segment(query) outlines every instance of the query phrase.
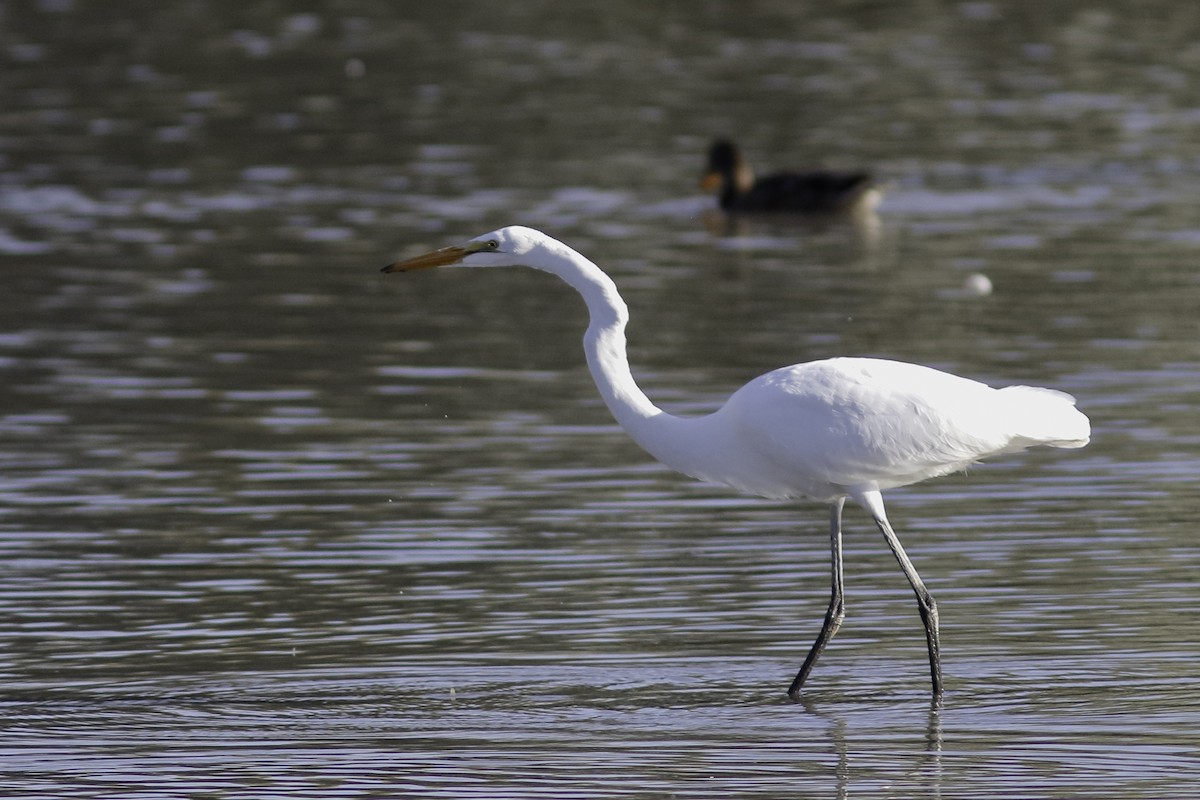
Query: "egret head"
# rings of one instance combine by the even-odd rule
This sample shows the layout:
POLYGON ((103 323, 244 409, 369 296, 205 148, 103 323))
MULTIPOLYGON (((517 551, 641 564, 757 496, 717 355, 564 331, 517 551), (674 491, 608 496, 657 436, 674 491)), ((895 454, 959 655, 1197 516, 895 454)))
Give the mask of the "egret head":
POLYGON ((443 266, 474 267, 493 267, 530 265, 529 253, 548 239, 544 235, 532 229, 521 226, 508 226, 474 238, 460 245, 450 246, 387 265, 382 272, 407 272, 443 266))

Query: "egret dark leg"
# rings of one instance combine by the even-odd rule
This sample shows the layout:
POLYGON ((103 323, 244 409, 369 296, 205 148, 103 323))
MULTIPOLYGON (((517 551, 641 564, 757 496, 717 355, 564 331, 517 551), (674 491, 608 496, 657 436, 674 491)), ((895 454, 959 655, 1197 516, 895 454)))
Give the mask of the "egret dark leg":
POLYGON ((822 628, 803 664, 788 690, 789 697, 793 700, 798 700, 800 690, 823 650, 839 629, 845 615, 842 552, 841 517, 845 498, 839 498, 830 505, 830 524, 832 579, 831 598, 822 628))
POLYGON ((876 516, 875 520, 916 595, 920 614, 925 628, 932 680, 932 690, 935 697, 941 696, 942 690, 939 650, 939 620, 936 604, 904 550, 896 534, 885 517, 876 516))

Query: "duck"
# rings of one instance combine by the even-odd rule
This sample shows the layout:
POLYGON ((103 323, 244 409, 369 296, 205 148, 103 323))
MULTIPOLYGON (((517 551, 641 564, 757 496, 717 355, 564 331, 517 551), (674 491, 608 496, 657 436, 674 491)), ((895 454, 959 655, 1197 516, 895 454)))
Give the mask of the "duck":
POLYGON ((748 162, 738 147, 729 139, 717 139, 709 148, 707 168, 700 185, 703 190, 716 193, 720 209, 728 213, 748 213, 779 212, 816 215, 872 211, 881 198, 883 192, 870 173, 863 171, 844 172, 823 170, 796 172, 778 172, 756 179, 748 162))

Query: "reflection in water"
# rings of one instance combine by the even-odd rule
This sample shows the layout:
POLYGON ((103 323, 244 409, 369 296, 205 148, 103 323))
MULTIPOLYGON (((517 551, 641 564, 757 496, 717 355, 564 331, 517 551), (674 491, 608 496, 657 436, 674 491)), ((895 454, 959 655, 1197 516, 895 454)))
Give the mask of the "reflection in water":
MULTIPOLYGON (((827 737, 832 744, 837 759, 833 773, 836 777, 836 797, 840 799, 860 795, 870 781, 865 777, 874 771, 877 754, 859 759, 864 747, 857 740, 857 734, 852 732, 842 712, 835 708, 826 708, 806 696, 798 701, 807 713, 828 722, 827 737)), ((943 747, 942 718, 944 697, 939 695, 930 699, 924 736, 924 750, 922 754, 914 750, 908 759, 912 762, 900 770, 900 786, 909 791, 920 790, 919 796, 939 800, 943 792, 943 777, 942 754, 943 747)))
POLYGON ((936 697, 931 700, 931 706, 928 716, 928 722, 926 740, 928 759, 922 766, 921 772, 925 777, 925 781, 928 788, 927 796, 935 800, 940 800, 942 793, 943 779, 942 758, 943 738, 941 722, 941 714, 943 702, 943 697, 936 697))
POLYGON ((614 0, 597 13, 547 14, 532 4, 345 4, 287 15, 275 4, 159 2, 134 14, 84 2, 5 4, 0 34, 4 143, 0 158, 0 242, 6 289, 0 324, 0 671, 4 678, 3 781, 11 796, 274 794, 571 797, 930 796, 1172 798, 1194 797, 1200 622, 1195 610, 1196 306, 1195 22, 1173 5, 1101 8, 1072 0, 1034 13, 1016 6, 762 4, 700 9, 614 0), (851 616, 810 714, 778 697, 826 600, 825 536, 808 509, 756 501, 677 479, 644 460, 605 416, 578 361, 581 314, 573 295, 532 274, 470 275, 397 287, 374 274, 385 262, 511 222, 537 226, 610 264, 632 308, 631 363, 650 396, 679 413, 703 413, 750 377, 783 364, 835 355, 875 355, 926 363, 995 381, 1057 385, 1075 394, 1096 424, 1095 442, 1075 460, 1032 455, 894 495, 893 514, 945 611, 947 701, 932 717, 905 587, 864 517, 846 519, 851 616), (773 163, 868 167, 890 183, 874 234, 767 218, 709 230, 695 182, 710 137, 728 131, 773 163), (987 275, 990 295, 959 292, 971 274, 987 275))

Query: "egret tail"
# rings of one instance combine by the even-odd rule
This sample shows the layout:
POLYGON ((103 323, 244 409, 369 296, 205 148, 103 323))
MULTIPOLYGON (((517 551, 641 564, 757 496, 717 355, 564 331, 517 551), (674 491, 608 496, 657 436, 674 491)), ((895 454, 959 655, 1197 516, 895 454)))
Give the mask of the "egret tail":
POLYGON ((1079 448, 1088 444, 1091 432, 1089 418, 1075 408, 1075 398, 1067 393, 1045 388, 1025 386, 1010 386, 999 390, 1003 398, 1003 404, 1010 416, 1011 429, 1016 432, 1018 441, 1027 440, 1022 446, 1045 445, 1062 448, 1079 448))

